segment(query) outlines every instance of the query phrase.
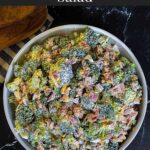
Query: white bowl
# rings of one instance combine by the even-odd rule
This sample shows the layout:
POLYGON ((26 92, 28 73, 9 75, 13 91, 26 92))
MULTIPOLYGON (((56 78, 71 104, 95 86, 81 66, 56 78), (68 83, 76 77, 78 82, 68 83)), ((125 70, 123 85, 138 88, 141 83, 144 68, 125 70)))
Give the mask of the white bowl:
MULTIPOLYGON (((21 49, 15 57, 9 67, 5 80, 3 94, 3 100, 4 108, 7 120, 10 127, 13 133, 17 139, 24 148, 28 150, 30 149, 33 150, 34 148, 15 131, 14 120, 13 116, 12 115, 12 110, 9 103, 8 98, 8 97, 10 94, 10 93, 6 87, 6 83, 10 81, 10 80, 13 76, 13 65, 21 59, 23 59, 23 55, 28 51, 33 44, 43 41, 43 40, 52 35, 58 34, 61 33, 68 32, 81 29, 87 27, 87 25, 63 25, 65 26, 61 26, 53 28, 42 33, 35 37, 22 47, 21 49)), ((116 37, 110 33, 99 28, 94 27, 92 26, 88 26, 96 32, 99 33, 106 35, 112 39, 112 43, 115 43, 119 48, 122 55, 128 58, 134 63, 135 63, 137 68, 137 72, 139 77, 140 82, 143 88, 143 100, 140 106, 139 114, 137 123, 133 129, 131 131, 128 136, 126 141, 124 141, 121 145, 120 150, 122 150, 126 149, 129 144, 130 144, 137 134, 143 122, 145 116, 147 105, 147 87, 145 78, 143 72, 139 63, 134 55, 128 47, 120 40, 116 37)))

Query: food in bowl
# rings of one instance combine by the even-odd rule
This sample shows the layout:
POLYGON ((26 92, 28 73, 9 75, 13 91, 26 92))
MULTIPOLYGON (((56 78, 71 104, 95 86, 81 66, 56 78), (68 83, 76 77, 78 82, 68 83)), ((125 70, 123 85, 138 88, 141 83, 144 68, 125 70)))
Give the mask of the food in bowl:
POLYGON ((14 65, 14 77, 12 81, 7 83, 7 87, 11 93, 9 100, 15 107, 15 125, 16 131, 34 147, 39 150, 55 149, 58 150, 72 150, 77 149, 84 150, 95 150, 99 149, 106 150, 117 150, 122 142, 126 140, 129 132, 136 123, 136 119, 138 114, 138 106, 143 99, 142 88, 138 79, 135 64, 125 57, 120 54, 118 46, 111 43, 111 39, 104 35, 95 32, 89 28, 86 29, 58 35, 58 34, 47 38, 44 42, 35 44, 31 48, 29 52, 25 54, 24 62, 14 65))

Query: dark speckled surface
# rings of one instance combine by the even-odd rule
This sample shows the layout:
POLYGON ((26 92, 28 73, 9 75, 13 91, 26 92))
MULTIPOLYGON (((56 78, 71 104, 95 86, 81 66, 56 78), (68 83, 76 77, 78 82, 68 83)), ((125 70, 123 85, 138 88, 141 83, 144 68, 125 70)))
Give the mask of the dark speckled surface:
MULTIPOLYGON (((150 7, 101 7, 93 6, 91 7, 49 7, 49 13, 55 18, 54 22, 52 26, 53 27, 60 25, 69 24, 86 24, 96 26, 106 30, 111 33, 115 35, 127 44, 127 45, 133 52, 139 61, 142 67, 146 77, 148 86, 149 93, 150 95, 150 7)), ((15 139, 10 130, 6 121, 3 109, 2 98, 2 87, 0 87, 0 96, 1 100, 0 109, 0 150, 24 150, 20 145, 15 139)), ((149 100, 148 105, 147 113, 145 119, 145 120, 138 134, 127 150, 150 150, 150 107, 149 100)))

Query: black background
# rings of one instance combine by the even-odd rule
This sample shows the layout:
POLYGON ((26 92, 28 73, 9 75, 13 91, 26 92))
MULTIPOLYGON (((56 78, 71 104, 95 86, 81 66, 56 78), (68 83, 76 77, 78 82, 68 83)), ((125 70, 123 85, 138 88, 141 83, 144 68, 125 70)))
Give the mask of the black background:
MULTIPOLYGON (((86 6, 87 7, 77 6, 75 7, 71 6, 55 7, 49 6, 49 13, 54 17, 54 21, 52 27, 60 25, 69 24, 84 24, 96 26, 106 30, 111 33, 115 35, 127 44, 127 45, 133 52, 139 61, 144 71, 148 86, 148 91, 150 84, 150 7, 110 7, 90 6, 92 7, 86 6)), ((3 102, 2 93, 3 87, 0 87, 0 101, 1 99, 0 108, 0 150, 24 150, 20 145, 15 139, 9 128, 9 127, 5 118, 2 100, 3 102)), ((138 134, 134 140, 126 150, 149 150, 150 148, 150 105, 149 103, 146 115, 145 120, 138 134)))

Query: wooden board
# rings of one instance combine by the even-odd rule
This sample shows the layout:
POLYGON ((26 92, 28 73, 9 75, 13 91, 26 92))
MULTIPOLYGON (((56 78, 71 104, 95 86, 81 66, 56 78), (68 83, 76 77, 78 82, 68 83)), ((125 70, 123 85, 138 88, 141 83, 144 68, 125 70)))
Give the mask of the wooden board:
POLYGON ((15 44, 24 39, 30 36, 40 29, 46 20, 48 11, 47 12, 47 7, 43 6, 0 6, 0 50, 11 45, 15 44))

